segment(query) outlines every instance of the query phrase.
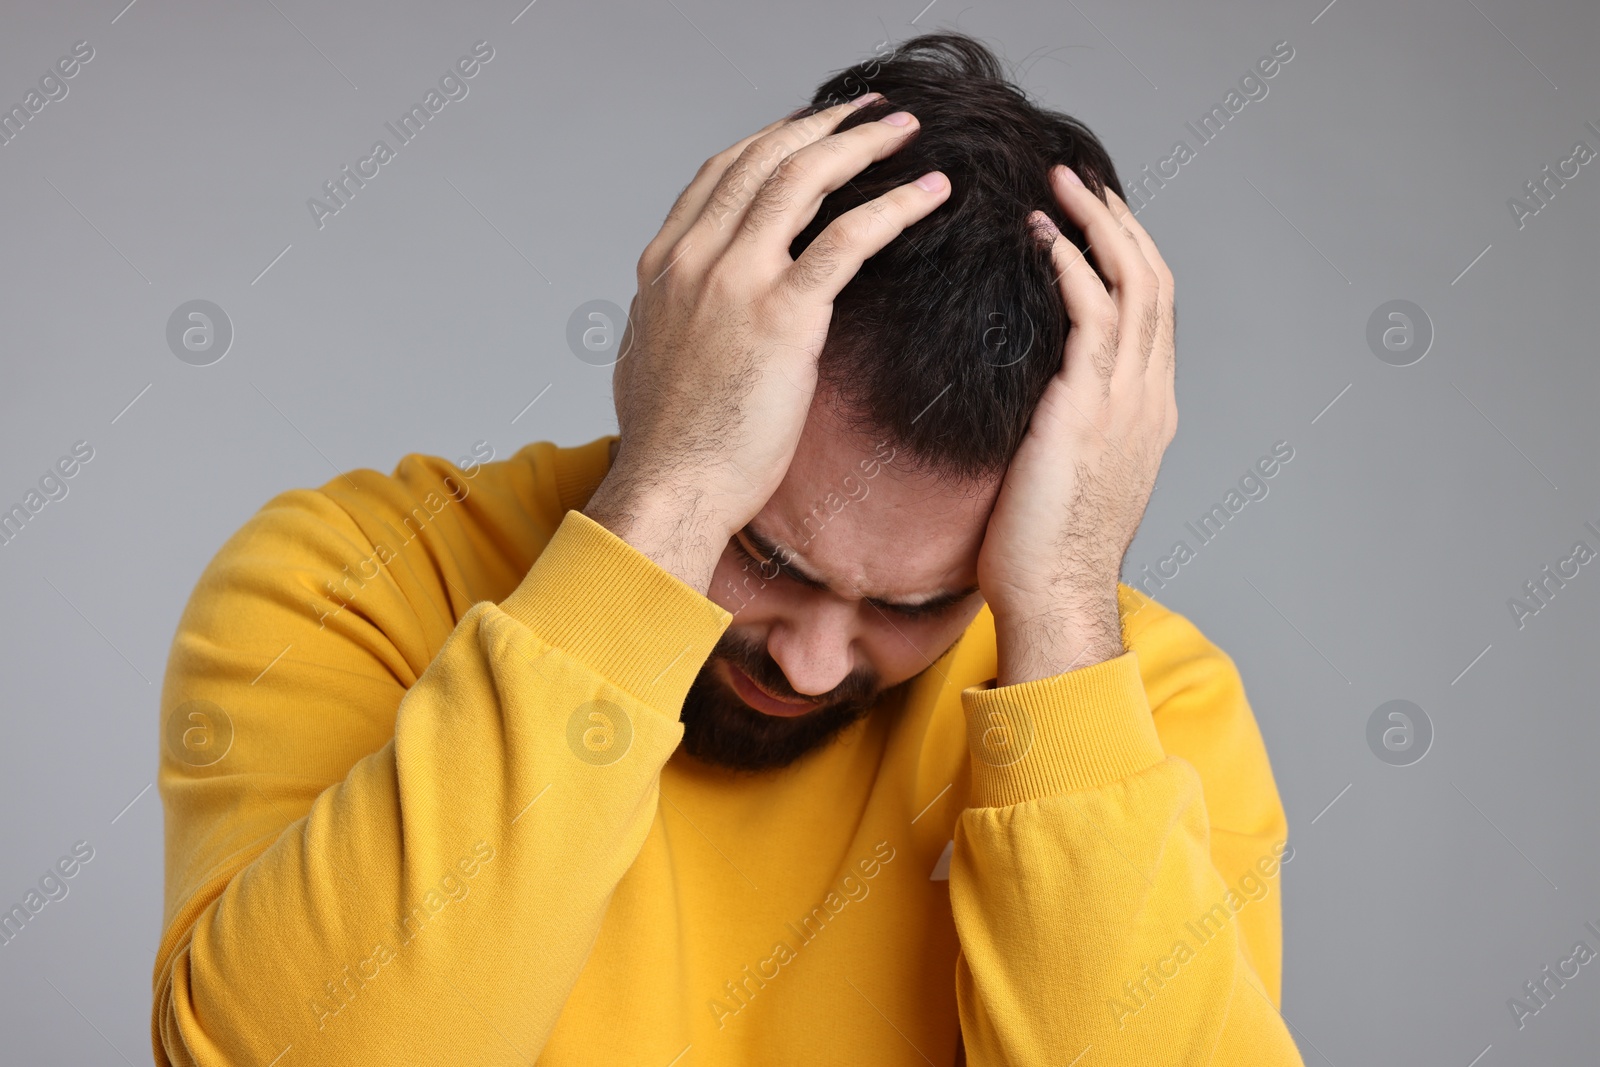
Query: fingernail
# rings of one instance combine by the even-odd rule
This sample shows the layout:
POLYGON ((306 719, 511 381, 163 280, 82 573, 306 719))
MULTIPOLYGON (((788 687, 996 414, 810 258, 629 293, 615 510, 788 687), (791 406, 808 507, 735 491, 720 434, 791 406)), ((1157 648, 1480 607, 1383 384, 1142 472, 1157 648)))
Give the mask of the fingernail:
POLYGON ((940 171, 934 171, 925 174, 914 182, 918 187, 929 192, 936 192, 942 190, 948 181, 940 171))
POLYGON ((865 106, 877 100, 882 98, 882 94, 878 92, 868 92, 850 101, 852 105, 858 108, 865 106))
POLYGON ((897 111, 881 118, 879 121, 897 126, 904 126, 910 123, 912 117, 909 112, 903 111, 897 111))
POLYGON ((1037 210, 1030 214, 1028 221, 1036 236, 1047 243, 1051 243, 1060 232, 1052 219, 1043 212, 1037 210))
POLYGON ((1072 168, 1064 166, 1059 167, 1064 174, 1065 178, 1071 183, 1080 187, 1085 187, 1085 184, 1072 168))

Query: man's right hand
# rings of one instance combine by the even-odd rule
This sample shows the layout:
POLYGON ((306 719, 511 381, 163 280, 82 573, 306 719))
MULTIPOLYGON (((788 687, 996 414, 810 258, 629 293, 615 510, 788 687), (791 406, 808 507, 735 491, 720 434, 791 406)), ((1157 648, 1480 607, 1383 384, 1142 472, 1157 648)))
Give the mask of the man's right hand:
POLYGON ((612 381, 621 443, 611 470, 583 511, 703 594, 729 538, 760 511, 782 480, 793 457, 817 384, 817 367, 836 297, 865 260, 948 198, 950 182, 937 170, 844 213, 821 231, 796 261, 789 246, 815 216, 824 196, 908 142, 918 129, 915 119, 902 112, 834 134, 842 119, 878 97, 876 93, 805 118, 779 120, 705 161, 637 262, 637 284, 612 381))

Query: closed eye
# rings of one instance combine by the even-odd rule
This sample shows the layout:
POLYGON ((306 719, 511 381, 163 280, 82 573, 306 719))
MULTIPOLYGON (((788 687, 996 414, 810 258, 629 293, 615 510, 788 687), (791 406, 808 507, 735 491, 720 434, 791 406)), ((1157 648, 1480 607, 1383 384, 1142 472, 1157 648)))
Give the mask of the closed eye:
POLYGON ((921 605, 903 605, 885 604, 869 599, 868 602, 881 610, 912 620, 926 619, 945 613, 959 601, 949 601, 941 598, 921 605))
POLYGON ((758 568, 764 565, 763 561, 759 560, 745 547, 743 543, 738 537, 734 537, 730 541, 740 559, 748 564, 757 566, 758 568))
MULTIPOLYGON (((871 598, 862 598, 882 613, 894 615, 909 621, 925 620, 945 613, 968 598, 976 589, 956 594, 947 594, 918 605, 898 604, 871 598)), ((754 565, 759 569, 771 566, 777 568, 777 576, 785 577, 809 588, 827 588, 819 584, 803 579, 778 559, 760 560, 744 543, 741 537, 735 536, 730 542, 740 559, 748 565, 754 565)))

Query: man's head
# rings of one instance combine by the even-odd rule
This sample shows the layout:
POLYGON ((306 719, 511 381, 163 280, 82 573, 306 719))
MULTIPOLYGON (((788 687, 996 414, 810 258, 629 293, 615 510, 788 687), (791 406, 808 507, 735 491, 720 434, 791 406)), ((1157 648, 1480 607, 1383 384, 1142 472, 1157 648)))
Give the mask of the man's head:
POLYGON ((752 772, 783 766, 825 743, 863 715, 882 694, 927 669, 955 642, 983 606, 975 585, 977 556, 1002 476, 1025 433, 1030 414, 1059 363, 1069 324, 1048 254, 1026 222, 1031 210, 1042 210, 1082 249, 1084 240, 1056 203, 1047 178, 1050 166, 1064 162, 1095 192, 1118 183, 1111 161, 1094 135, 1068 116, 1038 108, 1004 78, 997 59, 977 41, 954 33, 921 36, 823 82, 807 110, 817 110, 873 90, 885 97, 843 120, 842 130, 902 108, 916 115, 921 131, 912 141, 832 193, 790 249, 796 257, 838 215, 936 168, 948 175, 953 189, 947 202, 868 260, 837 299, 819 367, 820 384, 795 456, 777 493, 722 554, 708 595, 735 618, 686 697, 684 748, 705 762, 752 772))

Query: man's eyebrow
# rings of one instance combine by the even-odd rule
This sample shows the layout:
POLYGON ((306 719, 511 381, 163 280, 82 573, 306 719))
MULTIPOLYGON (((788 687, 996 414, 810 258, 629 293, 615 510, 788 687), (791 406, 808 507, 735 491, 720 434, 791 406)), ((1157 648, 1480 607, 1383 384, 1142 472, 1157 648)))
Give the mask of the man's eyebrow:
MULTIPOLYGON (((770 561, 778 567, 779 571, 800 584, 815 589, 831 591, 831 587, 825 582, 794 565, 792 554, 781 550, 778 546, 755 530, 752 521, 740 531, 763 558, 760 562, 770 561)), ((979 586, 973 585, 963 590, 939 593, 920 601, 911 602, 872 597, 861 598, 879 608, 906 613, 931 614, 966 599, 979 591, 979 586)))

